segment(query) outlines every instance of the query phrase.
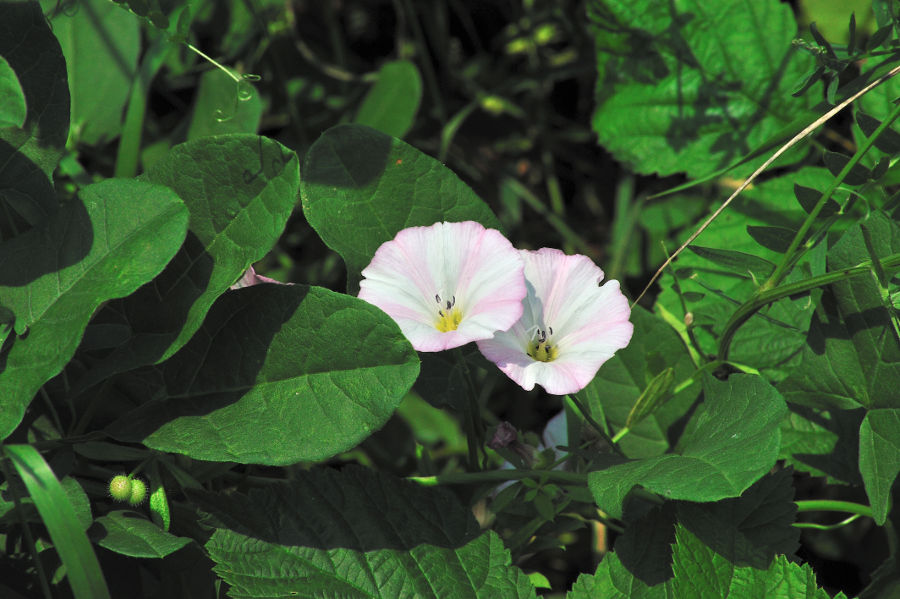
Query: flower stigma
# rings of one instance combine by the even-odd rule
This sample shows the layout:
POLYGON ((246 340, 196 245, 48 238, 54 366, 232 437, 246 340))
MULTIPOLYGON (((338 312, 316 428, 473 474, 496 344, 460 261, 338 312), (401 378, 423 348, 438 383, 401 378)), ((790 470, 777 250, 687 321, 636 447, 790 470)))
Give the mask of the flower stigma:
POLYGON ((438 318, 434 325, 438 331, 443 332, 456 331, 462 319, 462 314, 459 308, 455 306, 456 303, 455 296, 443 303, 439 294, 435 294, 435 300, 440 307, 438 310, 438 318))
POLYGON ((556 359, 559 351, 557 345, 551 345, 547 332, 548 329, 551 337, 553 334, 553 328, 549 326, 547 330, 537 329, 528 345, 527 354, 536 361, 545 362, 550 362, 556 359))

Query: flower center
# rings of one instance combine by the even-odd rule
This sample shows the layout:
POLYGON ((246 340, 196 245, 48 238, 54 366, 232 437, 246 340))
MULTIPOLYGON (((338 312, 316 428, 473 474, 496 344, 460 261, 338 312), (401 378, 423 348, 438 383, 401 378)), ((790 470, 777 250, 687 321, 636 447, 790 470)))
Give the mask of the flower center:
MULTIPOLYGON (((536 331, 533 339, 529 342, 527 351, 526 353, 536 361, 547 362, 555 360, 558 355, 558 346, 552 345, 546 331, 540 329, 536 331)), ((552 327, 548 327, 551 337, 553 333, 552 327)))
POLYGON ((463 317, 459 308, 455 307, 455 295, 450 300, 443 302, 437 293, 434 300, 439 304, 438 317, 434 324, 435 328, 441 332, 456 331, 463 317))

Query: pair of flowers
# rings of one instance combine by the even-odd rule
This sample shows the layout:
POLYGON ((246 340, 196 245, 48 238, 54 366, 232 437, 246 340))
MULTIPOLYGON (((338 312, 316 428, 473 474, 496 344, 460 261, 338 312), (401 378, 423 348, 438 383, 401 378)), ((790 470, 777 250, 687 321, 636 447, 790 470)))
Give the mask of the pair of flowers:
POLYGON ((406 228, 378 248, 371 262, 362 272, 359 297, 381 308, 393 318, 416 350, 426 352, 441 351, 476 341, 481 353, 524 389, 531 390, 538 383, 550 394, 570 394, 586 387, 602 364, 629 342, 633 331, 628 303, 615 280, 600 284, 605 274, 585 255, 567 255, 557 249, 516 250, 502 234, 472 221, 406 228))

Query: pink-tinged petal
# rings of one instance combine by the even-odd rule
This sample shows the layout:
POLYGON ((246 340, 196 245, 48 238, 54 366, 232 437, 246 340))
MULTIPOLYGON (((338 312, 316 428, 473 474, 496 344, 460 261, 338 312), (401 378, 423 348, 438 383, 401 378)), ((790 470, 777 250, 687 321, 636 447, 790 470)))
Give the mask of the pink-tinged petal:
POLYGON ((525 290, 522 258, 501 233, 471 221, 457 223, 437 223, 428 227, 412 227, 400 231, 395 238, 379 247, 370 263, 362 272, 359 297, 381 308, 395 320, 414 348, 420 351, 439 351, 460 346, 475 340, 489 338, 498 330, 506 330, 520 318, 525 290), (462 317, 456 329, 443 332, 436 327, 440 310, 445 310, 449 301, 462 317))
POLYGON ((478 343, 482 353, 518 384, 529 391, 538 383, 549 393, 562 395, 577 392, 591 382, 602 364, 630 342, 633 330, 628 302, 621 292, 617 280, 599 286, 604 274, 589 258, 579 255, 568 256, 559 250, 544 248, 537 251, 522 251, 528 288, 522 320, 505 333, 497 333, 493 339, 478 343), (536 360, 526 353, 539 331, 547 336, 547 343, 556 348, 555 358, 547 362, 536 360))

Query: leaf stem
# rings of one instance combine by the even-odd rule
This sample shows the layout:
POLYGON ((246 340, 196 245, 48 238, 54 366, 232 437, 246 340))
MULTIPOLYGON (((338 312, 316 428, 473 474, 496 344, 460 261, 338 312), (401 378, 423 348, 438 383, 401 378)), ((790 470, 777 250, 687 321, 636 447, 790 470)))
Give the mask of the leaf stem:
POLYGON ((555 470, 502 469, 473 472, 448 473, 434 476, 419 476, 407 477, 407 479, 425 486, 435 486, 461 484, 500 483, 512 480, 519 480, 532 478, 564 484, 587 485, 587 474, 555 470))
POLYGON ((568 395, 566 396, 579 411, 587 422, 595 431, 610 447, 614 451, 620 456, 625 457, 620 448, 616 445, 616 441, 608 435, 607 429, 598 423, 591 415, 587 409, 575 395, 568 395))
POLYGON ((462 350, 458 347, 455 351, 455 357, 460 365, 465 383, 466 402, 464 409, 464 424, 466 431, 468 454, 468 465, 470 470, 480 470, 478 458, 479 447, 484 453, 485 435, 485 427, 481 415, 481 409, 476 390, 471 377, 471 373, 462 350))
MULTIPOLYGON (((856 266, 812 277, 796 282, 782 285, 764 290, 762 288, 734 312, 728 322, 721 338, 718 359, 726 361, 731 342, 739 327, 751 317, 760 308, 779 299, 804 292, 843 280, 853 278, 871 272, 873 268, 872 262, 866 261, 856 266)), ((881 269, 900 267, 900 254, 893 254, 879 261, 881 269)))
POLYGON ((802 500, 793 502, 797 505, 798 512, 825 511, 832 511, 848 513, 871 518, 873 514, 871 507, 865 505, 847 501, 821 499, 819 500, 802 500))
POLYGON ((900 115, 900 103, 894 107, 889 115, 861 145, 839 173, 832 181, 828 188, 824 191, 816 204, 808 215, 795 235, 790 245, 768 280, 760 287, 760 291, 765 291, 779 284, 789 272, 789 267, 795 260, 796 253, 819 214, 833 194, 840 186, 846 177, 873 145, 875 141, 900 115))

